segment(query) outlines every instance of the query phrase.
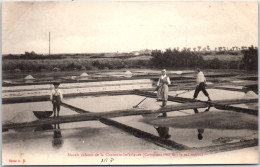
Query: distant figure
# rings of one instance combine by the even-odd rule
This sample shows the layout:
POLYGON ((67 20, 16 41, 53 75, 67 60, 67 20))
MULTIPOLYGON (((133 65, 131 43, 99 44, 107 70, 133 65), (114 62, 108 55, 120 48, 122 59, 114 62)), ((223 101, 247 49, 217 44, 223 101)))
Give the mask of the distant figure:
POLYGON ((204 95, 208 97, 208 101, 212 101, 211 100, 208 93, 205 88, 206 86, 206 79, 202 71, 201 72, 199 68, 197 68, 197 73, 198 71, 197 78, 197 86, 195 90, 194 97, 193 95, 193 99, 194 101, 197 97, 200 91, 201 91, 205 94, 204 95))
POLYGON ((56 109, 57 111, 57 116, 59 116, 60 106, 61 102, 63 98, 63 96, 61 90, 57 87, 59 87, 59 83, 58 82, 54 82, 53 84, 54 86, 54 90, 53 88, 50 96, 50 100, 52 101, 53 107, 54 117, 56 117, 56 109))
POLYGON ((158 102, 160 100, 162 100, 162 107, 165 107, 167 105, 168 95, 168 85, 171 84, 170 79, 166 74, 166 70, 164 68, 162 71, 162 74, 159 79, 157 85, 157 98, 158 102))
MULTIPOLYGON (((160 137, 165 138, 163 139, 168 139, 172 136, 170 135, 169 134, 169 127, 162 127, 158 126, 160 127, 154 127, 157 131, 160 137)), ((157 116, 160 117, 167 117, 167 114, 165 113, 164 112, 162 116, 157 116)))
POLYGON ((62 144, 63 146, 63 141, 61 133, 60 126, 59 124, 54 124, 54 129, 53 133, 54 131, 52 143, 53 147, 57 149, 61 148, 62 144))

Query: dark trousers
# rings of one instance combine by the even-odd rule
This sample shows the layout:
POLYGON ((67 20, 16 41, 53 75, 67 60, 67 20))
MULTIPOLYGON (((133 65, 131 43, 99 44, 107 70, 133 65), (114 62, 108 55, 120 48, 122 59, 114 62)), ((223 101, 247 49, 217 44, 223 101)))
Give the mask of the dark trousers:
POLYGON ((60 111, 60 105, 61 103, 60 96, 53 96, 52 105, 53 103, 53 111, 55 112, 57 108, 57 111, 60 111))
POLYGON ((205 96, 209 96, 209 95, 205 88, 205 83, 203 82, 201 82, 196 88, 194 95, 194 98, 198 98, 197 97, 200 91, 202 91, 203 92, 205 96))

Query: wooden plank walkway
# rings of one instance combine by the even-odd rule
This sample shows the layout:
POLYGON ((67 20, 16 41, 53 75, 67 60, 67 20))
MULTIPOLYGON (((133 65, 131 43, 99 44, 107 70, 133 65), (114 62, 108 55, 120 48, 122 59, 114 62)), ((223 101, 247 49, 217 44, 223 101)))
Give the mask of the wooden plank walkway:
MULTIPOLYGON (((226 81, 224 82, 216 83, 212 84, 208 84, 206 88, 209 89, 220 89, 223 87, 220 86, 254 86, 258 85, 258 81, 247 81, 239 83, 226 82, 226 81)), ((187 90, 195 90, 196 86, 196 83, 194 82, 192 82, 188 84, 174 84, 169 85, 169 91, 187 90)), ((144 91, 152 91, 156 89, 154 88, 148 88, 146 89, 139 89, 137 90, 144 91)), ((237 89, 233 88, 235 89, 229 89, 232 91, 237 91, 241 89, 237 89)), ((227 88, 224 88, 222 89, 224 90, 227 88)))
MULTIPOLYGON (((169 94, 168 99, 170 101, 172 101, 182 103, 191 102, 195 102, 199 100, 196 100, 191 99, 187 98, 179 97, 170 96, 169 94)), ((156 93, 149 92, 140 90, 134 90, 133 93, 137 95, 144 96, 152 98, 156 98, 157 97, 156 93)))
MULTIPOLYGON (((45 101, 49 101, 50 97, 49 95, 45 96, 38 96, 22 97, 6 98, 2 98, 2 104, 8 104, 19 103, 36 102, 45 101)), ((78 93, 68 94, 64 95, 64 98, 74 97, 87 96, 97 96, 95 97, 107 95, 111 96, 122 95, 127 95, 132 94, 133 90, 125 90, 123 91, 112 91, 96 92, 82 93, 78 93)))
MULTIPOLYGON (((180 103, 195 102, 200 102, 212 104, 212 105, 217 104, 228 105, 229 103, 234 104, 247 103, 253 102, 252 103, 258 102, 258 99, 252 98, 254 99, 245 99, 241 98, 237 99, 231 99, 219 100, 215 100, 210 102, 206 101, 195 100, 188 98, 180 97, 170 96, 169 94, 168 99, 169 101, 180 102, 180 103)), ((132 93, 139 95, 146 96, 146 97, 157 98, 156 93, 149 92, 140 90, 136 90, 132 93)))
MULTIPOLYGON (((246 101, 246 103, 250 103, 250 101, 254 103, 258 103, 258 99, 252 99, 248 101, 248 100, 243 99, 239 99, 233 100, 234 99, 228 100, 224 100, 226 101, 220 100, 216 100, 211 102, 195 100, 187 98, 180 97, 168 96, 168 100, 171 101, 182 103, 193 102, 199 102, 206 103, 218 109, 224 110, 228 110, 245 113, 254 115, 258 115, 258 110, 256 109, 247 109, 239 107, 230 106, 230 102, 232 104, 240 104, 246 101)), ((135 90, 134 93, 138 95, 146 96, 147 97, 156 98, 156 94, 151 92, 147 92, 138 90, 135 90)))
POLYGON ((108 112, 90 113, 86 113, 73 115, 61 116, 57 118, 48 118, 31 122, 17 123, 3 124, 2 127, 4 129, 22 128, 27 127, 32 127, 47 124, 47 123, 51 124, 64 123, 73 122, 84 121, 95 120, 100 117, 109 118, 124 116, 138 115, 145 114, 158 113, 162 113, 176 111, 188 109, 199 108, 204 108, 210 106, 208 105, 213 105, 214 107, 214 103, 222 105, 227 105, 245 103, 253 103, 258 101, 258 99, 234 99, 230 100, 224 100, 212 101, 211 103, 205 102, 199 102, 187 103, 176 105, 170 105, 165 107, 158 110, 133 109, 119 110, 112 111, 108 112))
POLYGON ((74 106, 70 105, 66 103, 61 103, 61 106, 65 107, 71 110, 76 111, 76 112, 81 114, 84 113, 92 113, 89 111, 87 111, 80 108, 78 108, 74 106))

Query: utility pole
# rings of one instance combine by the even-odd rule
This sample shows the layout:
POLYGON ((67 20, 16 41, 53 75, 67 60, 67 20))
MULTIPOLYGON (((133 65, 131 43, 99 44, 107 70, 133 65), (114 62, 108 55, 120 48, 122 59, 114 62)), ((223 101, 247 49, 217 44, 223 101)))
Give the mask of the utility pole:
POLYGON ((50 31, 49 33, 49 57, 50 55, 50 31))

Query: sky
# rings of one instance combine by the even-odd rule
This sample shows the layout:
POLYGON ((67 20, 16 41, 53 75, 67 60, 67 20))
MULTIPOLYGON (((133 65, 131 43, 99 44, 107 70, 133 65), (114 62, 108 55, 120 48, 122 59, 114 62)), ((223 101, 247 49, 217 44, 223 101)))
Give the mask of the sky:
POLYGON ((2 2, 2 54, 19 54, 33 51, 37 53, 46 54, 49 52, 49 31, 51 34, 51 53, 89 53, 112 52, 129 52, 144 49, 162 49, 180 47, 189 47, 193 48, 199 46, 205 47, 209 45, 211 49, 221 46, 225 47, 258 45, 258 7, 257 1, 246 2, 238 1, 223 2, 219 1, 212 2, 208 1, 196 2, 172 2, 168 1, 162 2, 156 1, 144 2, 100 1, 93 2, 81 1, 56 1, 51 2, 2 2))

